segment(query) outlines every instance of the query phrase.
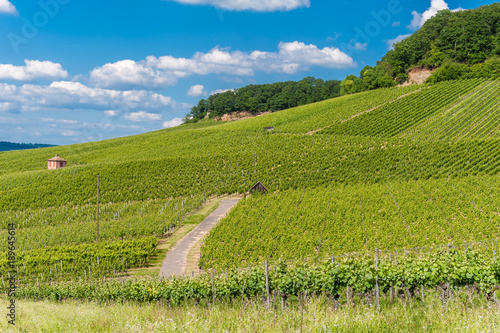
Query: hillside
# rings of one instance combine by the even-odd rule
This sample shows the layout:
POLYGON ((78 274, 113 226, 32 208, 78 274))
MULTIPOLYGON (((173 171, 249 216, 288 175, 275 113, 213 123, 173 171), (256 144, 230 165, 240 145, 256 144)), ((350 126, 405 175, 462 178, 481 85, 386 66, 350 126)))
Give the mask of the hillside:
MULTIPOLYGON (((4 217, 2 234, 5 238, 9 222, 17 222, 18 247, 22 252, 55 246, 71 247, 71 251, 85 251, 94 260, 101 255, 102 275, 111 267, 126 264, 113 254, 123 246, 120 243, 147 236, 161 237, 167 230, 179 224, 185 215, 200 205, 208 196, 246 192, 257 181, 263 182, 271 193, 242 200, 233 213, 210 235, 203 250, 202 265, 209 267, 213 263, 257 262, 266 257, 302 257, 498 238, 500 216, 495 194, 500 188, 495 176, 500 172, 500 158, 498 149, 500 116, 495 98, 499 94, 498 82, 484 79, 443 82, 434 85, 382 89, 333 99, 234 123, 217 123, 208 121, 115 140, 0 154, 0 208, 4 217), (102 255, 93 254, 97 250, 77 246, 92 243, 95 236, 96 175, 101 175, 101 240, 109 242, 109 262, 103 262, 102 255), (46 170, 46 160, 56 153, 68 160, 68 167, 56 171, 46 170), (338 237, 348 231, 350 236, 338 242, 338 237), (265 126, 274 126, 273 132, 264 131, 265 126), (262 247, 262 241, 272 247, 262 247)), ((30 264, 37 273, 48 269, 44 265, 64 260, 61 254, 30 264)), ((138 264, 153 254, 150 249, 140 262, 130 254, 130 261, 138 264)), ((75 263, 73 271, 77 273, 86 262, 75 263)))
POLYGON ((366 66, 360 71, 359 76, 353 74, 348 76, 341 84, 341 94, 349 94, 369 90, 392 86, 398 83, 403 83, 408 80, 410 71, 416 67, 436 70, 427 82, 437 82, 462 78, 490 78, 500 76, 500 20, 500 2, 495 4, 480 7, 475 9, 452 12, 448 10, 442 10, 433 17, 426 21, 424 25, 410 36, 398 43, 374 66, 366 66))
POLYGON ((411 71, 419 68, 433 71, 433 75, 426 80, 432 83, 463 78, 495 78, 500 76, 500 2, 470 10, 456 11, 443 10, 425 22, 423 26, 408 37, 398 43, 382 57, 375 66, 366 65, 358 75, 348 75, 342 82, 334 80, 325 81, 311 77, 296 82, 290 81, 259 85, 251 85, 214 94, 206 99, 201 99, 186 116, 187 122, 196 122, 206 117, 215 118, 238 112, 249 112, 254 114, 279 111, 324 100, 342 95, 346 95, 376 89, 388 88, 401 84, 410 84, 414 82, 409 78, 411 71))

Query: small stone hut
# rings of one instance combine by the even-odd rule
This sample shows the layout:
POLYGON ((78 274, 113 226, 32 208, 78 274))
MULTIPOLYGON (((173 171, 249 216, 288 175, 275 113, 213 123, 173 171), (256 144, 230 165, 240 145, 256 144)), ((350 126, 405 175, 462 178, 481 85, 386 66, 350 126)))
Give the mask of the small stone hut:
POLYGON ((56 155, 55 157, 48 160, 48 169, 51 170, 62 168, 66 167, 67 161, 56 155))

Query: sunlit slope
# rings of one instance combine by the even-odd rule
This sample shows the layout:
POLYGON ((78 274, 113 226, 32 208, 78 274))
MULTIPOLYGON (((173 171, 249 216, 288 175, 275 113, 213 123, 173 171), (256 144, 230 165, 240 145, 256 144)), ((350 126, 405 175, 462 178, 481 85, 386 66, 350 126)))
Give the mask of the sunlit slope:
POLYGON ((404 96, 409 95, 420 90, 420 86, 413 86, 382 89, 351 95, 344 96, 275 113, 268 115, 247 120, 228 124, 220 128, 230 130, 239 130, 262 131, 263 127, 273 126, 276 133, 293 133, 310 134, 334 124, 345 121, 371 110, 388 104, 395 101, 404 96))
POLYGON ((333 186, 284 191, 266 195, 253 196, 241 202, 237 210, 232 212, 212 231, 203 248, 202 265, 206 267, 244 266, 271 258, 276 259, 323 258, 346 253, 374 249, 391 250, 399 248, 483 241, 500 237, 500 180, 496 177, 485 176, 446 179, 399 182, 389 181, 371 185, 362 184, 333 186))
POLYGON ((245 192, 257 181, 262 181, 271 190, 299 189, 334 183, 375 183, 387 180, 409 180, 476 175, 496 175, 500 170, 500 152, 497 140, 479 141, 462 140, 456 143, 399 137, 398 134, 420 125, 430 117, 454 108, 484 89, 497 90, 496 82, 476 80, 464 80, 429 86, 390 89, 354 95, 232 123, 202 123, 130 137, 72 146, 0 154, 0 163, 3 174, 0 178, 0 210, 13 210, 92 203, 94 199, 96 175, 101 174, 102 202, 119 202, 185 196, 202 193, 206 195, 245 192), (54 171, 46 171, 46 160, 57 153, 69 161, 69 168, 54 171), (275 125, 273 133, 263 130, 263 125, 275 125), (329 127, 320 133, 313 133, 325 127, 329 127))
POLYGON ((203 139, 205 133, 203 129, 222 124, 214 122, 201 122, 203 123, 190 124, 144 134, 95 142, 23 151, 0 152, 0 175, 30 171, 45 171, 47 167, 47 159, 51 158, 58 154, 68 160, 68 164, 70 168, 98 163, 106 163, 124 161, 136 161, 162 157, 176 156, 181 155, 188 150, 193 151, 204 151, 200 146, 196 145, 192 141, 203 139))
POLYGON ((491 87, 490 81, 486 83, 481 79, 473 79, 475 80, 453 81, 449 81, 430 86, 425 86, 417 93, 406 96, 394 102, 350 120, 339 124, 334 125, 324 130, 323 133, 342 135, 367 136, 392 137, 424 121, 429 117, 439 112, 450 108, 462 100, 469 98, 468 94, 472 92, 478 87, 491 87))
POLYGON ((488 81, 462 99, 452 107, 443 109, 424 120, 424 121, 402 133, 401 136, 421 139, 426 140, 447 140, 455 142, 467 140, 479 140, 500 139, 500 81, 488 81))
MULTIPOLYGON (((101 273, 105 276, 114 276, 114 267, 128 267, 119 253, 126 242, 140 238, 165 234, 165 229, 175 226, 209 196, 246 191, 259 180, 270 190, 269 194, 244 200, 208 239, 203 258, 204 265, 257 261, 265 256, 308 257, 366 249, 417 246, 447 242, 480 240, 498 237, 500 152, 498 133, 498 81, 466 80, 436 84, 371 91, 231 123, 207 121, 125 138, 68 146, 17 152, 0 153, 0 211, 4 218, 0 235, 6 235, 8 222, 17 222, 17 238, 22 260, 28 260, 29 250, 50 249, 57 245, 63 246, 65 251, 79 251, 76 257, 95 256, 70 264, 75 275, 101 256, 95 248, 77 247, 95 240, 96 176, 100 175, 101 241, 114 243, 101 273), (47 171, 47 160, 56 154, 68 159, 68 168, 47 171), (263 130, 267 126, 274 126, 274 131, 263 130)), ((51 274, 51 266, 65 258, 38 258, 30 277, 51 274)), ((138 261, 133 255, 128 258, 138 266, 152 253, 151 239, 145 243, 150 252, 138 261)))

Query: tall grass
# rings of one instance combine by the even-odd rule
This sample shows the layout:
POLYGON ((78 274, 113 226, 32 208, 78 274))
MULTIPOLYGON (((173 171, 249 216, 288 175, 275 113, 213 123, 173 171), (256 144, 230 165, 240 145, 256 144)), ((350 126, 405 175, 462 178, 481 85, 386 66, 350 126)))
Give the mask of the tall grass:
MULTIPOLYGON (((278 303, 268 310, 263 303, 250 300, 240 300, 230 303, 219 303, 214 306, 208 305, 185 305, 176 307, 162 306, 155 304, 142 305, 134 304, 113 304, 101 305, 94 303, 67 302, 63 303, 21 301, 17 303, 17 317, 15 329, 7 324, 7 318, 0 323, 0 331, 5 332, 153 332, 495 332, 500 330, 500 313, 497 306, 477 298, 471 303, 463 297, 457 297, 448 301, 445 306, 439 299, 429 295, 425 301, 417 301, 404 305, 400 302, 393 305, 383 302, 381 312, 361 302, 356 303, 354 307, 341 306, 336 311, 330 301, 324 298, 314 298, 305 303, 295 302, 283 310, 278 303)), ((0 307, 6 309, 7 300, 1 299, 0 307)))

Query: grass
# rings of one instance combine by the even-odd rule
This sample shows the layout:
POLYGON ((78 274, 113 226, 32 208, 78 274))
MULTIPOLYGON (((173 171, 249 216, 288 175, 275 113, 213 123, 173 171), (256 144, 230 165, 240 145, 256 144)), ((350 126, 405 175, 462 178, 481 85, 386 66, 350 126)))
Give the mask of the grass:
MULTIPOLYGON (((354 307, 341 306, 336 312, 330 302, 323 298, 313 299, 303 305, 292 305, 283 311, 278 307, 269 310, 260 302, 256 303, 247 300, 230 303, 219 303, 215 306, 204 306, 184 305, 172 308, 153 304, 144 305, 130 304, 111 304, 101 305, 94 303, 68 302, 62 304, 46 301, 42 302, 22 301, 17 302, 16 323, 15 329, 8 325, 7 318, 0 322, 0 331, 5 332, 194 332, 492 332, 500 330, 500 314, 498 308, 481 302, 467 309, 459 298, 450 301, 444 307, 439 299, 429 297, 423 302, 418 301, 406 306, 399 303, 392 306, 385 304, 380 312, 365 305, 358 304, 354 307)), ((8 301, 0 298, 0 307, 6 309, 8 301)))
POLYGON ((202 208, 193 214, 192 214, 188 216, 184 219, 183 224, 193 224, 197 225, 200 223, 207 217, 216 209, 217 209, 220 203, 220 199, 211 199, 204 204, 202 208))
POLYGON ((185 271, 186 274, 191 274, 195 275, 199 274, 200 270, 199 269, 199 265, 201 253, 201 248, 205 242, 206 236, 201 239, 192 247, 187 256, 187 259, 185 271))
POLYGON ((182 224, 171 231, 166 238, 161 238, 159 241, 159 245, 157 248, 157 253, 155 257, 151 258, 147 267, 129 270, 129 275, 134 277, 149 276, 159 276, 161 265, 170 249, 179 241, 190 232, 219 206, 220 202, 220 199, 208 199, 200 209, 186 216, 183 220, 182 224))

